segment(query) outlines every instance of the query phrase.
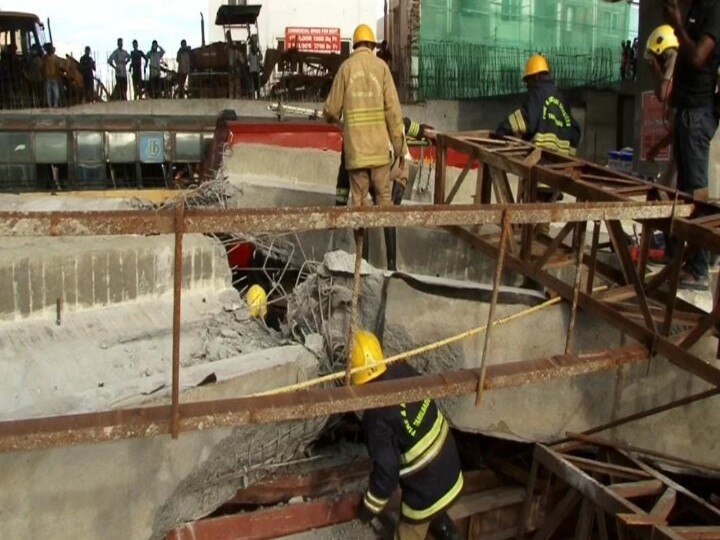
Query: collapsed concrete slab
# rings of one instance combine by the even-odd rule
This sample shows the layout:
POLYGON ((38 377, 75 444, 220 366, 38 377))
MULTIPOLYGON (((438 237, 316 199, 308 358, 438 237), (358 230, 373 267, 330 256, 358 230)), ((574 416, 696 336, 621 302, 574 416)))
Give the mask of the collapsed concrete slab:
MULTIPOLYGON (((169 403, 172 370, 173 238, 169 236, 125 236, 48 239, 2 238, 0 262, 0 419, 11 420, 169 403)), ((304 422, 182 433, 177 441, 163 436, 0 455, 0 538, 161 538, 169 528, 212 512, 238 489, 263 477, 274 467, 300 456, 325 425, 324 417, 304 422)), ((184 239, 181 345, 181 402, 212 400, 246 395, 316 377, 318 368, 316 356, 303 346, 292 343, 250 316, 248 307, 234 288, 225 250, 217 239, 189 234, 184 239)), ((15 210, 74 210, 122 208, 125 202, 65 199, 58 209, 51 198, 23 198, 11 200, 15 210)))
MULTIPOLYGON (((707 389, 709 385, 658 356, 649 363, 644 362, 576 377, 529 384, 520 387, 487 392, 480 407, 476 407, 474 396, 445 400, 442 406, 456 429, 516 440, 549 442, 564 438, 567 431, 580 432, 625 415, 641 411, 707 389)), ((458 288, 456 284, 387 276, 375 271, 362 277, 359 319, 362 327, 383 335, 386 356, 396 354, 486 325, 488 321, 489 291, 458 288)), ((553 305, 529 314, 522 313, 542 301, 531 294, 514 292, 512 288, 502 288, 495 316, 497 321, 516 314, 523 316, 493 328, 488 355, 488 365, 536 359, 564 353, 569 317, 568 305, 553 305)), ((310 333, 321 334, 331 352, 347 333, 352 284, 352 256, 340 253, 332 255, 318 271, 318 277, 295 290, 300 300, 288 304, 289 332, 296 336, 310 333), (310 310, 331 309, 323 328, 314 328, 295 315, 310 310), (319 291, 329 295, 327 303, 318 300, 315 305, 307 299, 319 291), (331 259, 345 259, 343 266, 331 259)), ((707 423, 720 421, 720 399, 702 402, 643 420, 641 430, 634 423, 614 431, 617 438, 638 446, 660 450, 692 460, 717 466, 718 443, 707 423), (656 441, 658 431, 673 433, 656 441)), ((411 362, 424 372, 439 372, 479 367, 485 335, 481 334, 416 358, 411 362)), ((600 351, 632 343, 617 330, 587 313, 580 312, 574 334, 574 352, 600 351)), ((709 338, 699 342, 692 351, 711 362, 714 358, 714 342, 709 338)), ((325 370, 338 370, 343 351, 326 361, 325 370)))

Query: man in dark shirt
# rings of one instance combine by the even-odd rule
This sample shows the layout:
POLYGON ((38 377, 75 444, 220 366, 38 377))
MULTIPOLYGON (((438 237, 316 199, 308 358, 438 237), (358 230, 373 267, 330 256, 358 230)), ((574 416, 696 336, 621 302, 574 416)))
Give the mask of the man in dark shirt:
MULTIPOLYGON (((720 61, 720 3, 716 0, 684 0, 689 9, 684 25, 679 7, 675 0, 664 0, 663 7, 666 20, 673 28, 680 44, 676 64, 671 103, 676 109, 674 128, 674 150, 678 172, 678 188, 700 200, 708 200, 708 167, 710 144, 718 125, 714 104, 716 90, 718 65, 720 61)), ((680 280, 680 287, 699 290, 708 289, 709 252, 699 247, 691 253, 686 262, 680 280)))
POLYGON ((85 102, 90 103, 94 102, 94 75, 96 68, 95 62, 91 55, 91 48, 87 45, 84 50, 84 55, 79 59, 80 69, 83 79, 84 94, 85 102))
POLYGON ((133 39, 132 46, 133 44, 133 49, 130 54, 131 58, 131 67, 133 87, 134 95, 134 99, 140 99, 142 92, 142 78, 143 68, 142 63, 144 59, 147 63, 147 58, 144 52, 138 48, 138 41, 133 39))

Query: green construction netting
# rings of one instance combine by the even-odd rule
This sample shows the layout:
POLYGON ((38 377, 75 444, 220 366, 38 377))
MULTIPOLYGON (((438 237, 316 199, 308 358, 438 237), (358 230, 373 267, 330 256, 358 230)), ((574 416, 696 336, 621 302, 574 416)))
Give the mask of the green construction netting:
POLYGON ((621 43, 629 38, 631 12, 627 2, 610 3, 596 0, 421 0, 418 77, 418 90, 422 99, 463 99, 517 93, 524 90, 521 78, 527 56, 540 52, 548 58, 554 75, 560 86, 604 86, 620 79, 621 43))

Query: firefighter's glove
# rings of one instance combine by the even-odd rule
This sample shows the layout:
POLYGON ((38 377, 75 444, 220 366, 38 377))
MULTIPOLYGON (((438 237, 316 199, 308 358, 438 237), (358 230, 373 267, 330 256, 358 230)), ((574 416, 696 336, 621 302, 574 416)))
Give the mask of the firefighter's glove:
POLYGON ((420 134, 420 138, 426 139, 431 142, 435 142, 436 138, 436 131, 434 127, 430 125, 426 124, 421 124, 420 134))
POLYGON ((392 192, 392 201, 394 205, 400 205, 405 191, 405 187, 401 183, 397 181, 393 181, 392 192))
POLYGON ((358 513, 358 519, 365 524, 370 524, 376 516, 366 505, 361 503, 358 513))

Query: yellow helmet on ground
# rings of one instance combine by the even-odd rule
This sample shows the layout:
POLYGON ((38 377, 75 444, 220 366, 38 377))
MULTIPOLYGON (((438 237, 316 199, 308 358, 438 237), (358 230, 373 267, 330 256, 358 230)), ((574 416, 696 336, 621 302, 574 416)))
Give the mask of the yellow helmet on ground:
POLYGON ((246 301, 249 307, 251 317, 264 319, 267 314, 267 295, 265 291, 261 286, 256 284, 249 288, 246 297, 246 301))
POLYGON ((384 364, 378 364, 384 359, 383 355, 382 348, 377 338, 373 333, 365 331, 357 331, 354 336, 352 353, 351 356, 352 368, 366 368, 352 374, 352 383, 356 385, 364 384, 378 377, 387 371, 387 366, 384 364))
POLYGON ((674 48, 679 48, 679 41, 673 29, 670 25, 665 24, 656 27, 648 38, 644 55, 646 59, 652 54, 659 56, 669 49, 674 48))
POLYGON ((535 75, 542 73, 550 73, 550 69, 547 61, 545 57, 541 54, 537 54, 530 57, 527 62, 525 67, 525 71, 523 76, 523 80, 530 76, 535 75))
POLYGON ((353 49, 357 47, 360 43, 370 43, 375 44, 376 42, 373 30, 368 25, 364 24, 360 24, 355 30, 353 36, 353 49))

